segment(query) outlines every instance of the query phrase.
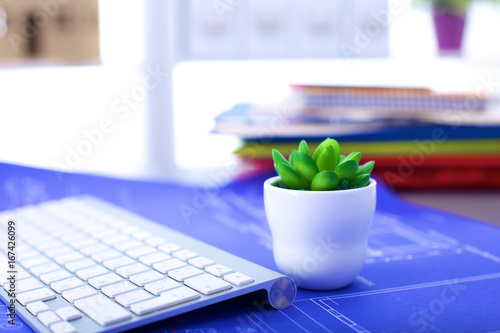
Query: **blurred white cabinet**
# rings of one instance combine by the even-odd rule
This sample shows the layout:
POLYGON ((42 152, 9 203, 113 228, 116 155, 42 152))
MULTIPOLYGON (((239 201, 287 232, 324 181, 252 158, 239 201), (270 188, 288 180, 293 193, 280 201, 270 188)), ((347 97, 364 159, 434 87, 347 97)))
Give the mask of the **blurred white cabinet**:
POLYGON ((389 42, 389 27, 390 15, 387 0, 351 0, 350 2, 354 8, 353 9, 354 16, 350 39, 356 49, 355 52, 357 57, 374 57, 387 55, 389 42))
POLYGON ((234 16, 224 14, 223 9, 217 10, 213 1, 199 0, 182 1, 183 5, 179 9, 185 11, 182 14, 183 19, 186 19, 183 26, 179 32, 182 36, 181 40, 188 41, 183 45, 190 58, 200 58, 207 59, 225 57, 233 57, 235 53, 235 38, 236 36, 234 16))
POLYGON ((179 40, 178 53, 181 60, 233 59, 316 58, 361 57, 382 57, 388 55, 388 4, 387 0, 258 0, 184 0, 178 2, 177 10, 178 26, 177 36, 179 40))
POLYGON ((295 52, 304 57, 336 57, 340 55, 338 47, 343 34, 341 22, 340 20, 342 13, 340 6, 340 0, 301 0, 298 4, 296 18, 294 26, 295 30, 292 32, 293 40, 296 44, 295 48, 295 52))

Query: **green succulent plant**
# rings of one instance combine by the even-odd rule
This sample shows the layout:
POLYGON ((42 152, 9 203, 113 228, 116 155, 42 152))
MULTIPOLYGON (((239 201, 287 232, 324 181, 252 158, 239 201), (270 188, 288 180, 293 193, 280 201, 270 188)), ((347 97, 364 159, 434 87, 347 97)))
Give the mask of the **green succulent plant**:
POLYGON ((361 152, 352 152, 346 156, 340 154, 340 147, 338 141, 328 138, 319 144, 312 155, 306 141, 302 140, 299 145, 298 150, 293 150, 288 160, 276 149, 271 150, 275 169, 281 179, 277 186, 298 190, 324 191, 350 189, 362 187, 368 185, 374 165, 374 161, 370 161, 360 166, 361 152))

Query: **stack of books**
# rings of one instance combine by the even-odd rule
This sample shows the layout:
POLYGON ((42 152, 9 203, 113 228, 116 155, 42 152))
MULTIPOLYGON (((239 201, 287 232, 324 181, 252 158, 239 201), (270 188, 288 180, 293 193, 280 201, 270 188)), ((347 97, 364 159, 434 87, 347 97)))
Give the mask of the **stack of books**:
POLYGON ((352 151, 362 151, 364 161, 375 160, 374 174, 394 188, 500 188, 500 114, 492 109, 488 104, 490 98, 486 93, 468 92, 439 92, 422 88, 364 87, 292 85, 289 99, 279 104, 263 106, 259 105, 240 104, 218 116, 215 127, 216 132, 241 136, 244 143, 234 152, 258 171, 268 171, 273 168, 271 156, 272 147, 286 155, 296 148, 301 139, 306 139, 312 149, 326 137, 336 138, 341 144, 341 153, 346 154, 352 151))

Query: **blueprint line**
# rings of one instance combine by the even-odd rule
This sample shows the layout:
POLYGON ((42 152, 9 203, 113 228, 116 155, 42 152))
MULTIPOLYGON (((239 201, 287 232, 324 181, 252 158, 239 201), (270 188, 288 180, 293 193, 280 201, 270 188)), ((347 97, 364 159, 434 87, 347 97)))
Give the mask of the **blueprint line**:
POLYGON ((330 296, 299 300, 296 302, 312 300, 316 299, 321 300, 326 298, 331 299, 340 299, 361 296, 388 293, 396 291, 403 291, 431 287, 443 285, 447 285, 451 283, 460 283, 477 281, 491 279, 500 278, 500 273, 493 273, 491 274, 481 275, 470 277, 462 278, 458 278, 440 281, 428 283, 411 285, 407 286, 391 288, 348 294, 330 296))
POLYGON ((297 326, 305 332, 310 332, 306 329, 301 325, 294 320, 289 316, 287 315, 283 312, 280 312, 291 321, 297 326))
POLYGON ((264 321, 256 315, 252 315, 254 312, 245 307, 245 308, 249 313, 248 315, 244 310, 240 308, 240 312, 247 317, 248 321, 252 322, 255 327, 260 329, 265 332, 271 331, 276 333, 278 332, 271 327, 264 321), (265 329, 261 326, 266 326, 268 330, 265 329), (257 318, 258 322, 254 319, 257 318))
POLYGON ((328 298, 324 298, 319 300, 319 302, 312 300, 311 301, 318 306, 324 310, 329 314, 335 318, 340 322, 348 327, 358 333, 370 333, 370 332, 355 322, 348 318, 325 302, 334 303, 335 305, 339 305, 336 302, 328 298))
POLYGON ((317 321, 317 320, 310 316, 301 309, 297 307, 292 303, 291 306, 295 308, 301 312, 311 320, 324 329, 325 331, 333 333, 333 331, 332 331, 317 321))

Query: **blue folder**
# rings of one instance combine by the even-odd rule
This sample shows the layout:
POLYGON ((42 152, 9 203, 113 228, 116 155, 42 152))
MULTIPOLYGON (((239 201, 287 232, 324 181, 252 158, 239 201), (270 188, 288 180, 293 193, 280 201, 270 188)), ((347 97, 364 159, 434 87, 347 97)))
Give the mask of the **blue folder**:
MULTIPOLYGON (((134 330, 140 332, 323 332, 490 332, 500 331, 500 228, 489 224, 409 204, 401 200, 379 182, 377 209, 369 240, 369 249, 366 264, 354 282, 344 289, 323 292, 299 290, 295 302, 285 310, 273 310, 249 296, 225 302, 134 330)), ((263 209, 262 186, 265 176, 250 178, 223 186, 214 185, 197 188, 166 183, 125 180, 88 175, 72 174, 5 164, 0 164, 0 210, 10 209, 46 200, 87 193, 95 195, 144 216, 272 269, 276 269, 272 255, 272 240, 263 209)), ((18 317, 16 327, 8 326, 5 306, 0 305, 0 329, 21 332, 32 332, 18 317)))
POLYGON ((318 115, 307 113, 300 114, 277 112, 273 113, 255 112, 256 105, 250 104, 236 104, 230 109, 222 113, 215 118, 216 123, 222 123, 229 127, 233 124, 237 129, 241 126, 247 126, 254 129, 254 134, 241 135, 245 141, 261 143, 278 142, 299 142, 302 138, 310 142, 324 140, 325 133, 312 134, 309 129, 300 137, 291 136, 284 127, 275 132, 261 129, 274 129, 282 123, 296 125, 300 124, 315 125, 346 125, 348 129, 351 124, 363 125, 367 126, 354 129, 350 132, 343 131, 330 134, 339 141, 344 142, 377 141, 402 141, 425 140, 433 137, 436 129, 439 129, 440 133, 449 140, 495 139, 500 138, 500 126, 483 124, 477 125, 470 125, 461 123, 461 114, 457 112, 442 112, 442 123, 436 122, 428 122, 417 119, 408 118, 380 117, 370 120, 354 119, 348 114, 344 116, 336 114, 329 114, 318 115))

